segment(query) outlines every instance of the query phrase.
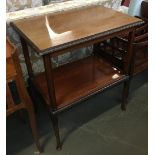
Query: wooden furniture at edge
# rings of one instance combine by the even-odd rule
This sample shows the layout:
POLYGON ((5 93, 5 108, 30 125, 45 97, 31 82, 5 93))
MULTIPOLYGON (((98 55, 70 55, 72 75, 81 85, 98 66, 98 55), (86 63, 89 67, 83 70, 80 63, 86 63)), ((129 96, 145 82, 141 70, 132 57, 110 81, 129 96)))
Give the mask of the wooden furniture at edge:
MULTIPOLYGON (((131 77, 146 70, 147 70, 148 66, 148 2, 144 1, 141 4, 141 16, 137 18, 141 18, 144 22, 143 24, 138 27, 137 28, 135 31, 135 37, 133 43, 133 57, 131 65, 130 73, 130 77, 131 77)), ((129 41, 128 36, 126 33, 118 37, 112 38, 110 41, 108 40, 98 44, 96 47, 96 51, 104 57, 109 60, 113 62, 117 68, 123 68, 123 64, 125 56, 126 56, 127 46, 127 45, 129 41)))
POLYGON ((36 124, 35 116, 32 102, 28 94, 25 86, 24 81, 22 74, 22 72, 20 66, 16 49, 10 42, 7 38, 6 43, 6 109, 6 115, 8 116, 19 110, 24 109, 28 112, 29 120, 32 131, 33 138, 39 151, 42 152, 39 141, 38 136, 36 124), (10 87, 10 83, 12 82, 15 81, 18 92, 20 99, 20 103, 16 103, 12 95, 13 95, 11 90, 10 87))
POLYGON ((128 6, 129 6, 130 0, 122 0, 121 5, 128 6))
POLYGON ((132 56, 132 42, 134 38, 134 29, 143 23, 140 19, 135 18, 110 9, 99 6, 90 7, 63 12, 55 14, 50 14, 43 16, 34 17, 27 19, 20 20, 10 23, 20 36, 29 76, 33 86, 43 97, 49 110, 57 142, 57 149, 61 149, 61 144, 58 123, 58 115, 61 111, 65 110, 97 93, 124 82, 123 95, 123 100, 121 105, 122 109, 126 109, 127 100, 129 85, 129 75, 128 77, 130 63, 132 56), (122 70, 116 70, 110 62, 106 61, 103 57, 98 55, 96 51, 93 52, 92 56, 85 58, 81 60, 64 65, 54 69, 52 68, 51 58, 74 49, 92 45, 95 47, 95 44, 124 33, 125 32, 129 32, 129 40, 127 56, 122 70), (27 45, 31 46, 39 55, 43 57, 45 72, 34 75, 32 68, 27 45))

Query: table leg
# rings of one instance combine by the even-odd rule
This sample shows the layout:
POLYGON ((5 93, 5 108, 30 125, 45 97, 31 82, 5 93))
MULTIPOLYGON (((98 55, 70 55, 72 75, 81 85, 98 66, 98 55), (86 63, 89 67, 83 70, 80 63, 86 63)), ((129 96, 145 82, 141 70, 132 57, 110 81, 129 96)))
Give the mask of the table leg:
POLYGON ((131 69, 131 68, 133 57, 134 52, 133 51, 133 44, 135 33, 135 31, 133 31, 129 33, 129 38, 128 47, 128 51, 125 59, 124 66, 124 73, 129 75, 129 79, 126 81, 124 83, 123 93, 122 98, 123 102, 122 100, 121 108, 122 110, 126 110, 127 102, 128 95, 129 93, 129 89, 131 78, 131 73, 130 75, 131 69))
POLYGON ((49 108, 50 116, 52 121, 54 132, 56 137, 57 145, 57 149, 61 149, 61 145, 59 131, 58 123, 58 119, 56 114, 53 114, 53 110, 54 112, 57 108, 56 103, 55 88, 54 85, 53 73, 52 66, 51 57, 50 55, 47 55, 43 56, 43 58, 45 70, 47 83, 49 96, 50 102, 50 110, 49 108))
POLYGON ((127 102, 129 92, 130 80, 130 79, 124 82, 123 90, 122 101, 121 108, 124 112, 126 110, 127 102))
POLYGON ((123 66, 124 72, 125 74, 129 74, 130 75, 131 68, 133 57, 134 52, 133 49, 133 45, 135 34, 135 30, 129 33, 129 35, 128 39, 129 37, 128 42, 128 51, 126 55, 123 64, 124 62, 123 66))
POLYGON ((28 47, 26 42, 24 38, 20 37, 22 48, 25 60, 26 66, 27 66, 28 74, 30 78, 33 77, 33 71, 32 66, 29 55, 28 47))

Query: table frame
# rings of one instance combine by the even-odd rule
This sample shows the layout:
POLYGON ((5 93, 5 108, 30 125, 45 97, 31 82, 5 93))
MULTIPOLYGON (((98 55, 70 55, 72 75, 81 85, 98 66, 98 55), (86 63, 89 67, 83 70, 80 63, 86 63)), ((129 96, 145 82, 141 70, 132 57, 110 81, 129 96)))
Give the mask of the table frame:
MULTIPOLYGON (((55 90, 53 78, 53 69, 51 59, 51 57, 53 57, 74 49, 84 47, 90 45, 94 45, 94 55, 95 53, 95 46, 99 43, 103 41, 125 33, 129 32, 129 37, 128 52, 126 58, 124 62, 124 74, 128 77, 129 77, 130 73, 131 63, 133 54, 132 49, 132 43, 134 39, 134 32, 137 27, 143 23, 142 21, 134 23, 124 26, 123 27, 111 30, 105 33, 97 34, 91 37, 70 43, 69 45, 63 45, 58 48, 50 49, 48 49, 41 55, 43 58, 44 65, 48 87, 48 93, 50 101, 50 106, 48 106, 48 107, 53 125, 54 131, 56 137, 57 143, 57 149, 61 149, 62 145, 60 139, 58 123, 58 113, 60 112, 57 108, 56 101, 55 90)), ((32 80, 34 76, 31 62, 27 45, 28 45, 32 48, 37 52, 38 49, 35 47, 33 45, 29 39, 12 23, 11 25, 16 29, 18 33, 19 33, 23 50, 24 55, 29 77, 32 80)), ((122 102, 121 106, 122 110, 126 110, 127 100, 128 94, 129 92, 130 78, 125 78, 127 79, 123 81, 124 85, 122 97, 122 102)), ((116 83, 117 84, 109 85, 108 88, 110 88, 114 86, 118 84, 116 83)), ((90 96, 85 96, 84 99, 86 99, 90 96)), ((102 91, 107 89, 107 87, 102 89, 102 91)), ((65 109, 61 109, 61 111, 66 109, 68 108, 63 108, 65 109)))

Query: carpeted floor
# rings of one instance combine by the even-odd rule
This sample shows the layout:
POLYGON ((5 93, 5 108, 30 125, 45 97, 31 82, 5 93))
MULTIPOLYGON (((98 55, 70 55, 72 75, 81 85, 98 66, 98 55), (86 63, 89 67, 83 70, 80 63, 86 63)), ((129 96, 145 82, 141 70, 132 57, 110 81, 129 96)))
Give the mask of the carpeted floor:
MULTIPOLYGON (((42 103, 38 103, 37 108, 37 117, 38 127, 40 138, 41 143, 44 148, 44 153, 41 153, 41 155, 147 155, 148 153, 148 108, 148 93, 147 76, 147 72, 146 72, 137 76, 132 80, 129 98, 129 103, 126 112, 122 112, 120 108, 121 99, 122 85, 119 86, 94 96, 69 110, 65 112, 60 114, 59 119, 60 129, 60 133, 63 143, 63 147, 61 151, 56 151, 55 146, 55 139, 51 123, 45 108, 42 103)), ((17 113, 7 118, 7 134, 6 138, 7 142, 7 155, 29 155, 38 154, 37 150, 33 142, 30 129, 26 120, 25 124, 22 120, 20 120, 17 113)))

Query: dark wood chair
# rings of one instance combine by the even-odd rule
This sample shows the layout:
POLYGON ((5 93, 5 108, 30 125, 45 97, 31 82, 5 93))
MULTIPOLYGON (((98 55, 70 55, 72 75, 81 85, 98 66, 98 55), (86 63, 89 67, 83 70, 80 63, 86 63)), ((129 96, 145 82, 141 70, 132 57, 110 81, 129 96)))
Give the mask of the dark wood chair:
MULTIPOLYGON (((148 3, 144 1, 143 1, 141 5, 141 17, 137 17, 143 19, 144 23, 144 24, 137 28, 135 32, 135 34, 132 51, 133 49, 134 53, 133 51, 132 61, 130 69, 130 75, 131 77, 137 74, 142 72, 148 68, 148 19, 147 21, 148 15, 148 3)), ((128 43, 128 34, 124 34, 122 35, 105 41, 97 45, 96 46, 97 50, 96 51, 101 55, 107 59, 111 61, 111 62, 116 68, 123 69, 123 64, 125 63, 126 59, 126 54, 128 43)))
POLYGON ((122 0, 121 5, 128 6, 129 6, 130 0, 122 0))
POLYGON ((28 113, 30 125, 32 130, 32 134, 37 147, 40 152, 42 152, 42 150, 39 142, 37 130, 36 123, 36 121, 33 106, 32 102, 27 92, 21 70, 20 65, 17 54, 16 48, 12 45, 8 39, 6 41, 6 116, 8 116, 22 109, 25 109, 28 113), (15 82, 18 93, 20 100, 21 101, 16 102, 13 96, 12 92, 10 88, 10 83, 14 81, 15 82))

